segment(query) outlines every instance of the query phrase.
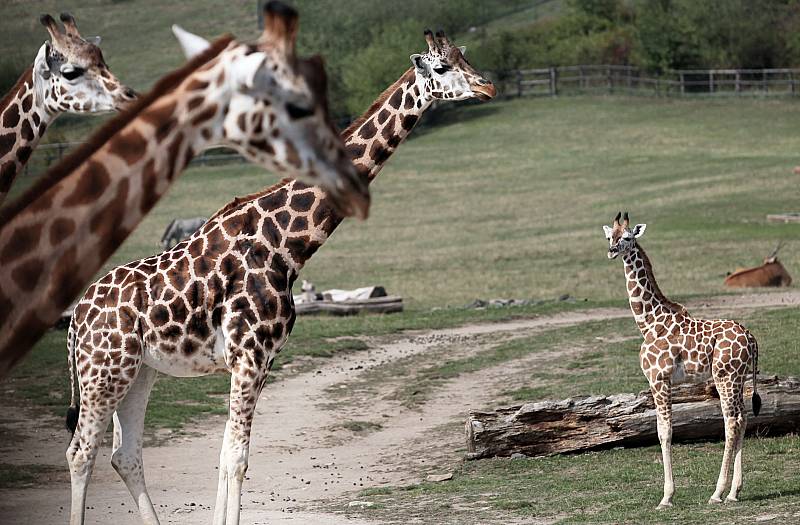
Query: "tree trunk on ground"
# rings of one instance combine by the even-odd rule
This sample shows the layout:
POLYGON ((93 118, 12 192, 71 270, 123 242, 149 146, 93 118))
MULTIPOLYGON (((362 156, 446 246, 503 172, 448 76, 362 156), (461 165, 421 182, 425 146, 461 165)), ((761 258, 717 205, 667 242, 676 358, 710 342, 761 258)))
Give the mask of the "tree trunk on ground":
MULTIPOLYGON (((622 394, 537 402, 498 409, 492 412, 470 411, 466 424, 467 459, 477 459, 498 456, 510 456, 516 453, 532 456, 542 456, 604 448, 642 446, 658 444, 654 403, 649 390, 636 394, 622 394)), ((692 385, 681 385, 673 388, 673 442, 720 440, 724 436, 722 416, 718 396, 712 382, 692 385)), ((758 379, 758 390, 763 402, 759 417, 753 417, 751 403, 752 385, 748 381, 745 393, 748 435, 778 435, 800 431, 800 379, 775 377, 758 379)))

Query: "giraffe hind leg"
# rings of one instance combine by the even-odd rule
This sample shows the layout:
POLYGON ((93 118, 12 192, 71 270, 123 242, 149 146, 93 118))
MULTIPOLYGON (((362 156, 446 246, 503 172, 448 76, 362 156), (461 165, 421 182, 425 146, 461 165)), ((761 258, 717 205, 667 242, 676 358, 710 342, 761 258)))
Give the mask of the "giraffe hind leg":
POLYGON ((142 438, 145 414, 151 389, 155 381, 157 373, 154 369, 143 365, 134 383, 114 414, 114 441, 111 461, 114 468, 126 485, 140 512, 143 523, 150 525, 159 525, 159 521, 146 487, 142 457, 142 438))
POLYGON ((93 469, 97 454, 113 412, 119 400, 113 398, 107 403, 100 403, 96 406, 92 406, 88 399, 94 398, 91 393, 85 392, 81 400, 81 405, 76 428, 69 446, 66 452, 66 457, 69 465, 71 481, 71 502, 70 525, 83 525, 85 517, 86 495, 89 482, 93 469))
POLYGON ((708 503, 721 503, 722 495, 728 486, 731 468, 733 463, 740 432, 743 433, 743 406, 737 406, 737 395, 734 388, 727 383, 728 377, 719 378, 715 377, 715 381, 719 393, 725 429, 725 444, 722 463, 715 490, 708 503))

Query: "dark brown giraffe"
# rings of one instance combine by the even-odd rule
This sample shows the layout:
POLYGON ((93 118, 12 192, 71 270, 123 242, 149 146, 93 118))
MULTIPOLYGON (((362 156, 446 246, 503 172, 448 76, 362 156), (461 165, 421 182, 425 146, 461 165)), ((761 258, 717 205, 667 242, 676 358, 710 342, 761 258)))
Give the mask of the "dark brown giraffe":
MULTIPOLYGON (((76 308, 68 334, 68 350, 80 391, 80 417, 70 450, 74 473, 80 464, 92 463, 109 418, 115 413, 115 438, 112 462, 128 486, 148 524, 157 522, 145 485, 141 461, 142 427, 148 397, 157 371, 175 376, 192 376, 224 371, 231 373, 230 411, 221 451, 214 524, 238 524, 242 481, 247 470, 251 424, 258 398, 272 364, 293 327, 295 316, 291 287, 301 268, 342 219, 323 188, 286 180, 249 198, 237 199, 215 214, 199 231, 167 252, 116 268, 90 287, 76 308)), ((426 31, 429 53, 411 56, 415 66, 380 96, 367 113, 343 134, 364 180, 371 180, 434 99, 492 98, 496 89, 467 63, 460 49, 453 47, 441 33, 435 38, 426 31)), ((78 402, 73 392, 71 418, 78 402)))
POLYGON ((746 416, 743 396, 745 377, 752 370, 753 388, 752 406, 755 416, 759 413, 761 401, 756 389, 758 346, 755 337, 738 322, 727 320, 706 320, 693 318, 684 307, 667 299, 659 289, 648 257, 636 239, 644 234, 647 225, 639 224, 629 229, 628 213, 622 222, 618 213, 612 227, 604 226, 604 232, 609 244, 608 259, 622 255, 631 310, 644 339, 640 351, 641 368, 649 383, 656 408, 658 437, 661 443, 664 471, 664 494, 658 508, 671 507, 674 488, 671 457, 672 417, 671 386, 685 382, 700 382, 712 378, 719 394, 725 425, 725 447, 723 461, 715 491, 708 503, 719 503, 729 481, 730 468, 733 463, 733 481, 726 500, 735 502, 742 487, 742 450, 746 425, 746 416))
POLYGON ((299 59, 293 55, 297 16, 285 11, 276 11, 267 18, 266 35, 258 46, 237 43, 227 36, 178 71, 164 78, 148 96, 104 127, 89 142, 39 180, 21 197, 0 211, 0 378, 19 359, 54 321, 164 193, 194 154, 210 145, 225 144, 237 149, 251 161, 273 171, 324 183, 336 193, 343 208, 365 212, 368 201, 367 185, 357 176, 340 139, 328 121, 324 69, 319 58, 299 59))
POLYGON ((123 109, 135 96, 134 91, 124 85, 111 73, 98 46, 100 37, 85 39, 79 33, 73 17, 66 12, 60 15, 65 31, 61 32, 55 20, 49 15, 43 15, 40 20, 50 33, 50 40, 41 46, 32 66, 25 71, 15 85, 0 102, 0 206, 5 199, 11 186, 38 144, 48 126, 63 112, 80 113, 95 113, 123 109))

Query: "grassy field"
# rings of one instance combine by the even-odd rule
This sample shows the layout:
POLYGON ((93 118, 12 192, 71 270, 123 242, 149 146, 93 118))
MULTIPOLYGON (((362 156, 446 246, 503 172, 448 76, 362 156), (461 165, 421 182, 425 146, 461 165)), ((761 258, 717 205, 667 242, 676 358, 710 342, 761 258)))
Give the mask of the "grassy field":
MULTIPOLYGON (((569 98, 505 101, 458 108, 438 116, 439 126, 423 128, 396 154, 373 187, 374 205, 369 222, 345 222, 304 270, 303 277, 316 283, 319 289, 380 284, 405 298, 407 314, 338 320, 302 318, 297 324, 285 356, 328 351, 331 337, 386 333, 405 328, 434 326, 480 319, 483 314, 458 308, 476 298, 508 297, 549 299, 565 294, 591 300, 591 304, 625 304, 621 263, 607 261, 601 225, 609 222, 618 209, 630 210, 633 221, 650 225, 642 243, 648 250, 662 289, 675 298, 723 293, 722 276, 737 267, 757 264, 780 240, 789 241, 780 256, 789 271, 796 273, 800 260, 796 245, 800 224, 767 224, 766 213, 797 210, 797 178, 790 170, 797 162, 793 139, 800 130, 800 105, 788 100, 660 100, 637 98, 569 98)), ((190 169, 108 263, 108 267, 157 252, 161 232, 172 218, 210 214, 234 195, 248 193, 274 182, 273 176, 246 164, 190 169)), ((184 395, 193 399, 174 417, 151 410, 151 421, 174 427, 190 413, 224 410, 221 399, 212 395, 227 390, 226 377, 188 381, 186 387, 165 389, 165 408, 179 410, 171 401, 184 395)), ((33 375, 42 373, 37 360, 64 364, 64 332, 53 332, 41 343, 31 359, 33 375)), ((56 387, 28 390, 63 408, 64 375, 56 387)))
MULTIPOLYGON (((675 508, 662 513, 654 510, 660 499, 663 481, 659 447, 606 451, 548 458, 483 460, 465 463, 456 469, 453 480, 443 483, 422 483, 403 487, 368 489, 357 497, 375 504, 357 514, 382 519, 390 523, 411 522, 472 524, 506 519, 510 522, 530 518, 558 523, 751 523, 756 517, 774 515, 779 523, 796 522, 800 505, 800 488, 794 474, 800 466, 800 444, 796 436, 776 438, 751 438, 745 442, 745 486, 740 503, 711 508, 705 503, 712 493, 722 454, 722 443, 674 446, 674 464, 676 484, 675 508)), ((628 319, 581 324, 570 328, 553 329, 531 338, 513 340, 477 355, 410 372, 409 388, 424 389, 431 378, 446 379, 537 352, 551 351, 551 362, 532 372, 530 381, 541 386, 506 392, 508 402, 595 394, 601 395, 642 390, 648 387, 635 359, 640 342, 638 336, 614 343, 607 342, 621 334, 635 334, 628 319), (583 351, 565 359, 568 350, 579 348, 583 351)), ((756 312, 742 319, 760 340, 760 368, 764 374, 800 375, 797 313, 790 309, 756 312)))
MULTIPOLYGON (((618 209, 629 210, 633 221, 649 223, 642 241, 652 259, 662 288, 671 295, 721 293, 724 274, 739 267, 758 264, 780 240, 789 242, 780 255, 790 272, 800 265, 800 252, 792 241, 800 235, 800 224, 767 224, 765 214, 797 210, 798 177, 790 172, 800 161, 794 147, 800 127, 800 104, 785 100, 662 100, 639 98, 566 98, 553 100, 514 100, 459 108, 439 117, 446 125, 424 129, 400 149, 373 186, 374 204, 369 222, 346 221, 307 266, 303 276, 321 287, 354 287, 375 283, 403 296, 411 310, 466 303, 477 297, 553 297, 564 294, 601 300, 624 298, 621 263, 607 261, 601 225, 609 223, 618 209)), ((171 218, 210 214, 234 195, 248 193, 274 182, 273 176, 247 164, 189 170, 110 261, 109 266, 157 252, 160 235, 171 218)))

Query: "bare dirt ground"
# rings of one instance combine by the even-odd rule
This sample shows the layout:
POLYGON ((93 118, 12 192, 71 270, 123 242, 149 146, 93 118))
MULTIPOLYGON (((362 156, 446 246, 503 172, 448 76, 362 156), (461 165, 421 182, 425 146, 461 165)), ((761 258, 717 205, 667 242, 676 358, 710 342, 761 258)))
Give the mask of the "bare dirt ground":
MULTIPOLYGON (((242 523, 292 524, 297 523, 344 524, 375 523, 352 519, 347 515, 348 505, 360 499, 357 492, 365 488, 414 483, 429 475, 446 473, 464 457, 462 425, 468 410, 487 407, 515 378, 530 377, 531 368, 553 356, 542 352, 443 382, 420 404, 410 408, 391 394, 403 385, 403 377, 393 377, 390 368, 403 360, 435 360, 469 355, 507 338, 528 336, 547 328, 629 316, 628 309, 607 308, 586 310, 501 323, 474 324, 451 329, 405 334, 400 337, 367 339, 371 350, 331 358, 314 370, 293 374, 267 387, 261 397, 253 431, 248 478, 244 484, 242 523), (380 379, 370 383, 364 379, 371 375, 380 379)), ((216 416, 190 428, 192 436, 168 437, 161 446, 146 448, 144 456, 148 485, 162 523, 186 524, 210 522, 216 490, 218 455, 225 419, 216 416)), ((68 522, 70 486, 63 453, 69 439, 59 419, 35 418, 12 407, 0 407, 5 417, 0 426, 0 456, 3 463, 52 465, 53 469, 36 488, 0 491, 0 522, 12 524, 68 522)), ((111 467, 109 443, 100 453, 89 490, 87 523, 139 524, 138 514, 125 487, 111 467)), ((722 296, 687 304, 691 311, 703 316, 731 314, 740 309, 800 306, 800 291, 722 296)))

